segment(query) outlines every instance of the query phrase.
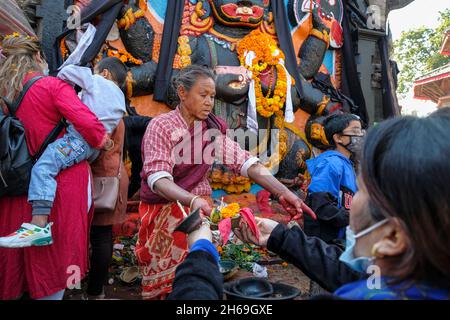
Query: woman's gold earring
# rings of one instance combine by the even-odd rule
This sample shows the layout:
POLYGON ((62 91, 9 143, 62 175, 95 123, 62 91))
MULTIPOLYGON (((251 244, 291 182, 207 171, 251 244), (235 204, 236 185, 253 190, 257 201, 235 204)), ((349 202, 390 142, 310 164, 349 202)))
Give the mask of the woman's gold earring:
POLYGON ((384 258, 384 255, 378 253, 378 249, 379 245, 378 244, 374 244, 371 250, 371 254, 373 257, 380 258, 384 258))

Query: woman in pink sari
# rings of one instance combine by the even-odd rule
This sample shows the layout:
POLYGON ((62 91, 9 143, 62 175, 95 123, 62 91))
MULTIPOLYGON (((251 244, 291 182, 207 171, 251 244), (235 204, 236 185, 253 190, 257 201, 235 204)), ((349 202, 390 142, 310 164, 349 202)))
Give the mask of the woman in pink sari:
MULTIPOLYGON (((34 299, 62 299, 66 287, 77 284, 86 274, 88 266, 88 234, 92 211, 91 212, 90 175, 89 164, 84 161, 61 172, 57 177, 57 191, 50 218, 53 224, 52 231, 54 243, 46 246, 36 246, 18 249, 0 248, 0 299, 18 299, 26 292, 34 299)), ((31 155, 35 154, 46 138, 62 117, 70 121, 91 146, 101 148, 108 139, 104 128, 93 113, 80 101, 73 88, 61 80, 53 77, 45 77, 36 81, 26 94, 16 114, 24 126, 28 149, 31 155)), ((0 94, 11 100, 16 99, 26 82, 37 75, 41 75, 46 65, 40 54, 41 50, 37 39, 19 35, 15 35, 3 41, 0 59, 0 94)), ((32 209, 25 196, 0 198, 0 238, 17 230, 23 221, 32 221, 31 216, 32 209)))
POLYGON ((276 196, 294 218, 300 218, 303 210, 314 215, 306 205, 283 185, 259 162, 258 158, 253 157, 225 135, 226 126, 223 120, 211 113, 214 103, 215 90, 214 73, 205 67, 192 65, 180 71, 174 82, 180 101, 176 109, 151 120, 144 137, 142 146, 143 160, 140 213, 141 217, 141 226, 135 251, 143 273, 143 299, 161 299, 171 292, 176 267, 183 261, 187 254, 186 235, 174 231, 183 218, 183 214, 175 202, 177 201, 190 210, 200 209, 204 215, 209 215, 211 209, 209 197, 212 191, 207 179, 208 172, 211 168, 214 158, 218 158, 230 169, 239 174, 250 178, 276 196), (215 133, 207 132, 214 135, 214 139, 203 139, 207 129, 214 129, 215 133))

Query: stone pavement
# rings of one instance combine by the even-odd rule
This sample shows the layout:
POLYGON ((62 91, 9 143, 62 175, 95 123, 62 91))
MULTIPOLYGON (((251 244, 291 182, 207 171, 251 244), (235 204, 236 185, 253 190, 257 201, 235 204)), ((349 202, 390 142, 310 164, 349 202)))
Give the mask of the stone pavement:
MULTIPOLYGON (((297 287, 301 291, 301 295, 296 299, 307 299, 312 295, 320 293, 327 293, 322 288, 312 281, 294 266, 290 264, 286 266, 279 264, 272 265, 267 265, 268 273, 268 280, 272 282, 279 282, 297 287)), ((133 300, 141 300, 140 290, 140 284, 137 282, 131 285, 123 284, 119 280, 115 280, 113 284, 105 286, 106 299, 133 300)), ((66 290, 65 299, 70 300, 78 300, 82 299, 82 294, 83 290, 66 290)), ((231 281, 242 278, 253 277, 252 273, 240 270, 228 281, 231 281)), ((81 287, 85 288, 85 283, 83 283, 81 287)))

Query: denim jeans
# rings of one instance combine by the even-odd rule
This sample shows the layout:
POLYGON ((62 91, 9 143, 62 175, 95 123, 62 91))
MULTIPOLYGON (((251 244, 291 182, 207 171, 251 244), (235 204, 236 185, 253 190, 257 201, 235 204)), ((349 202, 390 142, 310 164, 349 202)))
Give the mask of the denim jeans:
POLYGON ((99 151, 91 147, 72 126, 69 126, 65 135, 61 138, 48 145, 45 151, 33 167, 31 174, 31 178, 28 193, 28 201, 47 201, 53 203, 55 196, 57 184, 55 179, 59 172, 69 167, 82 161, 95 158, 99 153, 99 151))

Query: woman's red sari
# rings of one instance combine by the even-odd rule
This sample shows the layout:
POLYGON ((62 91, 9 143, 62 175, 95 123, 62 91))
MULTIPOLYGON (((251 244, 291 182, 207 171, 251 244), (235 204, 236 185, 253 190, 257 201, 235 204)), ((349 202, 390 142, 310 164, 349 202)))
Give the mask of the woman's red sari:
MULTIPOLYGON (((178 140, 171 140, 171 133, 180 127, 188 131, 191 138, 191 147, 194 143, 196 134, 193 128, 188 129, 178 109, 167 114, 154 118, 150 124, 144 137, 143 146, 144 168, 141 175, 143 179, 141 186, 141 203, 139 209, 141 220, 141 225, 136 246, 136 254, 143 276, 142 286, 144 299, 163 299, 172 289, 172 284, 177 266, 186 258, 188 248, 185 235, 173 230, 179 225, 183 218, 181 211, 175 203, 170 203, 165 199, 151 191, 147 183, 148 175, 157 171, 170 171, 176 184, 180 187, 196 195, 208 196, 211 192, 206 176, 211 167, 204 158, 202 164, 193 164, 195 147, 191 149, 191 161, 189 165, 184 163, 178 164, 170 161, 170 152, 178 140)), ((233 162, 230 169, 239 171, 242 165, 250 156, 235 143, 228 140, 223 135, 223 149, 230 153, 230 159, 241 159, 233 162)), ((226 126, 223 120, 211 114, 208 119, 202 123, 202 132, 209 128, 216 128, 225 134, 226 126)), ((209 142, 205 140, 202 145, 202 150, 206 148, 209 142)))

